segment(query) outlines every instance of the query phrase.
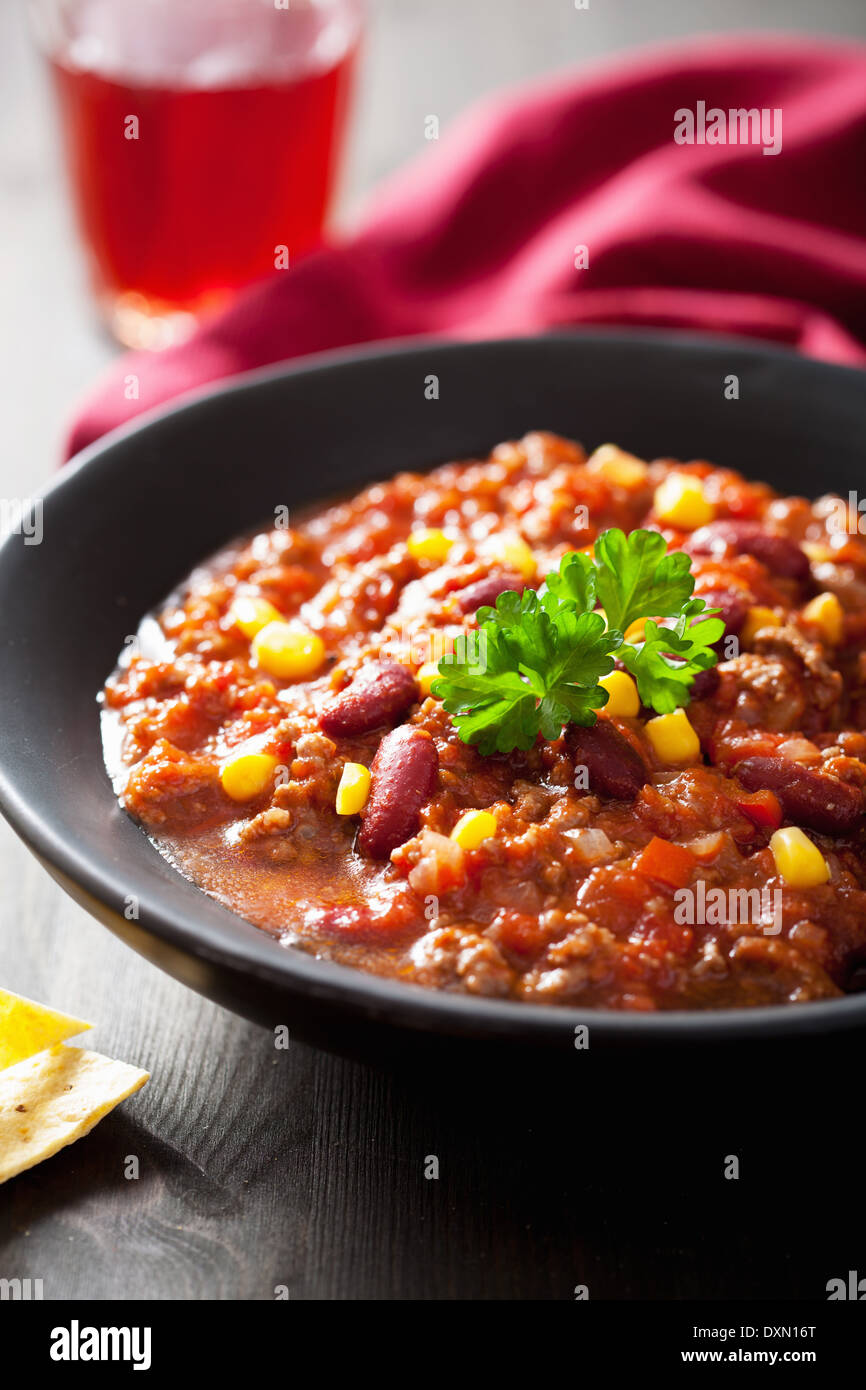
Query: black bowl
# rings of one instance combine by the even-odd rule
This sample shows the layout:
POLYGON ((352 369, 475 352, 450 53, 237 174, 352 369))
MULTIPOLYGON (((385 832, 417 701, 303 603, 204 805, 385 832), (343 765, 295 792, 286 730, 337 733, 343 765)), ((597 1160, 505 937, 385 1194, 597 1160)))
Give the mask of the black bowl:
POLYGON ((394 1041, 393 1028, 445 1037, 570 1048, 576 1025, 589 1022, 593 1045, 738 1040, 842 1030, 866 1023, 866 995, 796 1006, 653 1016, 542 1007, 440 994, 374 977, 281 946, 182 879, 117 805, 103 765, 96 697, 126 637, 197 561, 286 502, 292 508, 395 472, 487 452, 496 443, 534 429, 553 429, 593 447, 610 439, 643 456, 702 457, 807 496, 860 486, 866 422, 866 376, 735 341, 600 333, 476 344, 420 343, 316 360, 255 374, 112 434, 64 469, 44 495, 42 544, 11 536, 0 551, 0 805, 12 825, 64 888, 130 945, 182 981, 230 1008, 267 1024, 286 1022, 300 1035, 345 1051, 394 1041), (439 380, 436 400, 424 389, 433 375, 439 380), (730 399, 730 377, 738 378, 738 398, 730 399))

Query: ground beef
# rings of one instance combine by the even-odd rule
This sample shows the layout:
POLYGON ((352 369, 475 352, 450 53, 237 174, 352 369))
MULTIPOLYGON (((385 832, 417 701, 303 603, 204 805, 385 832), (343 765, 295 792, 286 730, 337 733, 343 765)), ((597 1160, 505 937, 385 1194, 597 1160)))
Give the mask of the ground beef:
POLYGON ((237 542, 205 565, 142 627, 140 649, 127 652, 103 692, 110 763, 124 805, 193 880, 271 933, 308 951, 426 988, 549 1004, 637 1011, 737 1007, 825 998, 853 988, 866 962, 866 851, 856 801, 866 787, 866 540, 831 533, 832 499, 787 498, 707 462, 642 461, 535 432, 477 459, 371 485, 358 495, 237 542), (666 765, 646 730, 653 710, 608 719, 519 753, 482 755, 462 740, 424 670, 477 628, 476 609, 508 588, 538 587, 564 552, 588 545, 610 526, 660 528, 670 548, 690 551, 697 592, 722 611, 727 625, 719 661, 687 710, 701 753, 688 767, 666 765), (375 859, 359 840, 359 812, 336 805, 341 779, 372 767, 381 744, 420 750, 416 786, 398 780, 400 841, 375 859), (315 637, 323 655, 316 669, 296 677, 268 675, 235 615, 237 596, 266 601, 266 612, 315 637), (809 834, 826 862, 828 881, 796 889, 781 879, 770 844, 787 800, 813 815, 809 834), (404 700, 367 701, 376 718, 319 723, 360 673, 392 672, 394 662, 409 668, 404 700), (693 533, 662 521, 654 510, 657 486, 683 469, 700 482, 716 518, 693 533), (462 816, 473 809, 493 816, 497 833, 465 848, 451 836, 462 816), (820 591, 839 597, 838 632, 827 640, 806 609, 820 591), (248 755, 263 772, 239 801, 225 790, 225 769, 248 755), (718 889, 728 906, 689 921, 687 904, 718 889), (739 893, 761 910, 743 921, 730 905, 739 893), (779 795, 759 780, 768 767, 779 795), (411 541, 432 530, 426 551, 411 541))

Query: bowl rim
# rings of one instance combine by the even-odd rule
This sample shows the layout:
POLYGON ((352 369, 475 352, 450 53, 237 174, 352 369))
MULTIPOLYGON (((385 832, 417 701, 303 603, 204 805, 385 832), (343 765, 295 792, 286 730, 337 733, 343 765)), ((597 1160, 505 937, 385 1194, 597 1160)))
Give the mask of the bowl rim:
MULTIPOLYGON (((195 887, 234 929, 227 934, 219 920, 198 919, 193 906, 171 905, 171 887, 165 886, 169 908, 149 903, 136 926, 149 936, 193 958, 354 1015, 427 1034, 563 1044, 580 1026, 603 1042, 669 1043, 687 1038, 706 1043, 823 1034, 866 1023, 866 993, 806 1003, 715 1010, 636 1012, 526 1003, 439 991, 376 975, 284 945, 195 887)), ((687 348, 701 354, 734 349, 762 361, 778 361, 863 379, 863 370, 805 358, 790 349, 760 345, 749 339, 684 333, 625 332, 614 328, 468 341, 436 337, 398 339, 291 359, 208 384, 146 411, 79 451, 33 498, 48 498, 73 490, 82 471, 101 466, 116 447, 171 417, 203 411, 214 398, 240 397, 279 380, 344 369, 362 363, 419 353, 447 354, 456 351, 525 349, 541 342, 590 347, 603 343, 614 350, 641 344, 662 350, 687 348)), ((115 931, 124 922, 116 907, 126 898, 117 867, 100 853, 98 839, 88 839, 86 856, 66 843, 50 819, 50 807, 29 801, 17 784, 13 759, 8 759, 0 739, 0 810, 19 836, 67 891, 82 887, 102 911, 92 913, 115 931)), ((0 545, 0 553, 21 540, 11 534, 0 545)), ((160 854, 138 827, 152 854, 160 854)), ((106 795, 115 800, 106 772, 106 795)), ((175 869, 178 882, 190 883, 175 869)))

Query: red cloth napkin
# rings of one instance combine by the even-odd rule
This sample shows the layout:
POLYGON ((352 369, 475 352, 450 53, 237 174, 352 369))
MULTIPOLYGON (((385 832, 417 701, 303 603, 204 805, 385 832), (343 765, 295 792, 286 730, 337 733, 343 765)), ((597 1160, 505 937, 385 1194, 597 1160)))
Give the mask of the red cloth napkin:
POLYGON ((239 297, 230 308, 176 348, 121 357, 83 407, 69 438, 73 453, 107 430, 191 388, 282 359, 366 341, 421 334, 476 338, 533 333, 562 325, 617 324, 705 330, 766 338, 836 362, 866 363, 866 46, 801 38, 743 37, 653 49, 482 101, 372 197, 370 210, 350 240, 322 250, 239 297), (679 144, 674 141, 675 112, 708 108, 782 109, 782 150, 766 156, 758 144, 679 144), (139 399, 125 398, 128 374, 139 377, 139 399), (575 247, 587 247, 588 266, 575 269, 575 247))

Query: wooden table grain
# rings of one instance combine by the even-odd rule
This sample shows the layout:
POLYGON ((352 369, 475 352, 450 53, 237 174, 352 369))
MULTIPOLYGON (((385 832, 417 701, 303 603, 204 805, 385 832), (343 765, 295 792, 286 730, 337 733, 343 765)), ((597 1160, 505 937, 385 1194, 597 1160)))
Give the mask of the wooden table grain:
MULTIPOLYGON (((776 1060, 643 1058, 637 1074, 632 1060, 463 1057, 454 1052, 415 1062, 394 1039, 395 1059, 374 1065, 331 1056, 298 1043, 277 1051, 272 1036, 193 994, 127 950, 63 894, 4 825, 0 825, 0 982, 97 1022, 90 1045, 151 1070, 152 1082, 83 1141, 0 1190, 0 1277, 42 1279, 45 1298, 299 1299, 572 1299, 583 1284, 592 1298, 820 1297, 825 1280, 862 1262, 862 1219, 849 1212, 842 1227, 824 1214, 855 1147, 845 1108, 847 1079, 860 1061, 850 1042, 776 1060), (832 1143, 810 1144, 809 1095, 832 1114, 832 1143), (736 1183, 722 1177, 727 1154, 743 1155, 743 1177, 736 1183), (835 1085, 842 1110, 830 1112, 835 1085)), ((797 27, 864 35, 862 1, 734 0, 724 7, 596 0, 582 13, 568 0, 382 0, 374 5, 345 207, 348 215, 377 178, 423 147, 424 116, 436 113, 444 123, 480 91, 648 40, 720 27, 797 27)), ((91 317, 59 175, 56 138, 40 73, 26 40, 21 0, 0 6, 0 284, 4 305, 0 373, 0 496, 22 496, 50 475, 72 404, 114 352, 91 317)), ((57 796, 71 795, 58 768, 57 796)))

